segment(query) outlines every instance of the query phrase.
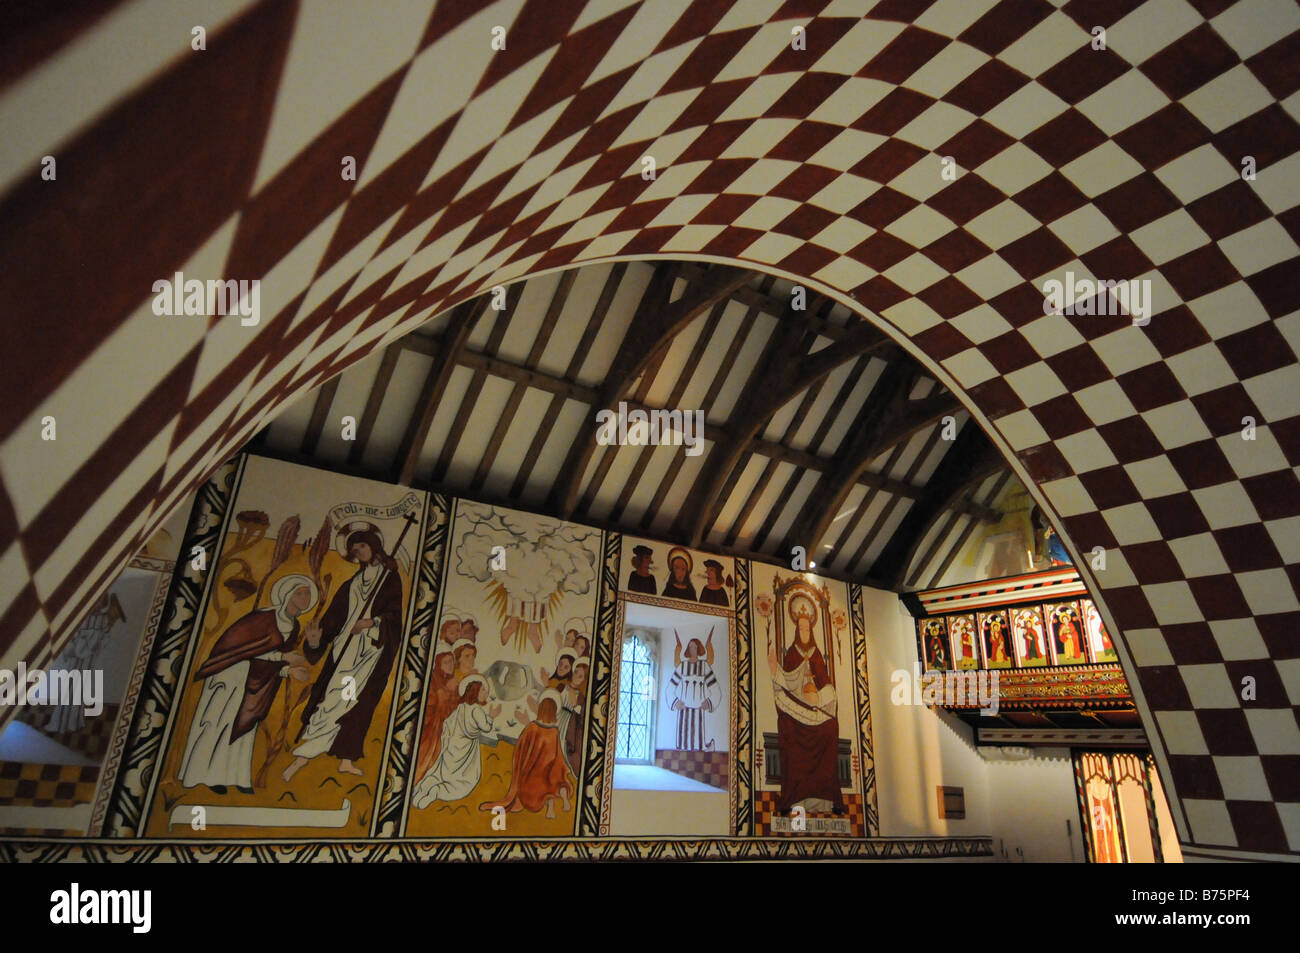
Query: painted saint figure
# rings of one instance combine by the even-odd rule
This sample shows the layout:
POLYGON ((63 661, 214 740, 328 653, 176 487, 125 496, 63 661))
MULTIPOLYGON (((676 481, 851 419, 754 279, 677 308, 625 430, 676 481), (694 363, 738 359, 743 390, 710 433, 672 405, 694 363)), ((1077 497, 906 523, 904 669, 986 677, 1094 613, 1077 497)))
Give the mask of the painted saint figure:
POLYGON ((257 726, 266 718, 286 675, 304 682, 309 676, 305 657, 294 652, 300 635, 297 617, 313 605, 318 597, 314 583, 304 575, 287 575, 276 582, 271 591, 271 606, 245 615, 223 633, 193 677, 204 682, 177 777, 186 788, 203 784, 222 795, 231 784, 245 793, 252 793, 252 763, 257 726))
POLYGON ((795 625, 796 637, 780 660, 771 642, 768 647, 768 663, 778 711, 778 738, 782 754, 781 790, 777 805, 778 812, 788 813, 793 806, 802 803, 808 811, 846 811, 838 776, 838 729, 836 692, 824 657, 812 634, 817 611, 809 598, 797 596, 790 602, 789 613, 795 625))
POLYGON ((690 573, 693 566, 693 562, 689 552, 681 547, 675 547, 669 551, 668 560, 670 571, 670 576, 665 582, 662 594, 667 597, 693 601, 697 601, 697 595, 693 584, 690 580, 690 573))
POLYGON ((590 665, 590 659, 584 657, 576 660, 568 688, 562 694, 562 705, 560 713, 560 727, 564 754, 571 771, 577 776, 581 764, 583 735, 585 724, 584 710, 586 698, 586 688, 590 665))
POLYGON ((415 776, 422 779, 435 762, 440 752, 442 725, 459 703, 454 657, 450 651, 443 651, 436 654, 417 756, 415 776))
POLYGON ((705 559, 704 564, 707 578, 706 583, 699 595, 699 602, 727 607, 730 603, 724 585, 722 564, 715 559, 705 559))
POLYGON ((930 669, 944 670, 948 668, 947 663, 946 651, 943 643, 944 625, 942 619, 933 619, 924 623, 926 659, 930 669))
POLYGON ((327 753, 339 759, 339 772, 360 775, 364 772, 353 763, 362 757, 366 734, 387 682, 400 643, 403 614, 401 584, 395 560, 385 551, 378 530, 370 527, 350 532, 345 543, 349 559, 361 567, 334 597, 320 623, 308 626, 304 654, 313 665, 329 652, 303 713, 294 762, 282 774, 286 783, 312 758, 327 753))
POLYGON ((1082 638, 1078 625, 1078 617, 1072 606, 1066 604, 1055 607, 1052 612, 1055 623, 1055 631, 1056 645, 1059 659, 1074 661, 1084 659, 1084 648, 1082 638))
POLYGON ((631 591, 655 595, 657 591, 656 583, 651 573, 653 566, 653 551, 645 545, 636 545, 633 550, 633 556, 631 563, 633 568, 628 578, 627 589, 631 591))
MULTIPOLYGON (((515 746, 510 787, 504 799, 496 802, 483 802, 479 807, 481 811, 489 811, 502 806, 509 812, 529 811, 534 813, 544 809, 546 818, 555 819, 555 800, 561 800, 565 812, 570 809, 573 788, 568 779, 569 771, 562 753, 562 744, 558 721, 561 695, 553 690, 542 694, 536 717, 524 729, 515 746)), ((523 721, 526 716, 522 709, 517 709, 516 717, 523 721)))
POLYGON ((1007 667, 1011 665, 1010 648, 1006 635, 1006 621, 1000 614, 991 616, 984 621, 986 640, 987 657, 990 667, 1007 667))
POLYGON ((708 649, 697 639, 690 639, 683 654, 679 636, 676 650, 677 662, 668 684, 668 692, 671 698, 670 709, 677 712, 676 748, 683 751, 712 750, 715 744, 707 729, 708 714, 719 707, 721 693, 717 678, 712 668, 713 651, 710 631, 708 649))
POLYGON ((432 768, 417 784, 411 797, 414 808, 423 808, 436 801, 454 801, 468 796, 477 786, 481 778, 482 764, 479 748, 481 744, 496 745, 496 739, 493 733, 493 719, 500 713, 501 707, 498 703, 488 708, 488 685, 483 676, 475 674, 463 679, 460 685, 460 703, 442 725, 441 750, 432 768))

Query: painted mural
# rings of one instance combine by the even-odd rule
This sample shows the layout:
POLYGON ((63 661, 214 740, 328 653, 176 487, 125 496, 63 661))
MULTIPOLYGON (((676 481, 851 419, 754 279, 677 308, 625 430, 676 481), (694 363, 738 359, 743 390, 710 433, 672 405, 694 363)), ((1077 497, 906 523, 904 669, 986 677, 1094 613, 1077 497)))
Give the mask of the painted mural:
POLYGON ((620 587, 623 591, 727 608, 735 605, 735 561, 729 557, 715 555, 654 541, 624 536, 623 541, 623 562, 620 574, 620 587))
POLYGON ((95 806, 102 808, 103 779, 112 777, 114 739, 120 744, 132 700, 137 652, 149 649, 160 618, 170 573, 154 571, 161 558, 136 558, 85 616, 64 651, 49 665, 49 673, 76 673, 81 680, 76 699, 45 697, 34 691, 32 701, 15 708, 13 718, 0 732, 0 834, 33 833, 83 835, 95 829, 95 806))
POLYGON ((754 629, 755 821, 756 833, 862 836, 865 825, 858 698, 847 585, 763 564, 753 563, 754 629), (795 820, 796 808, 802 808, 802 820, 795 820))
POLYGON ((438 626, 428 634, 432 670, 426 684, 405 832, 409 836, 569 836, 575 834, 575 810, 588 721, 593 658, 593 630, 599 586, 601 534, 598 530, 511 510, 461 501, 456 506, 449 542, 448 564, 438 626))
MULTIPOLYGON (((625 852, 633 842, 608 837, 620 663, 614 646, 630 601, 679 614, 663 623, 654 698, 661 712, 645 761, 730 794, 730 831, 735 837, 803 835, 865 845, 877 829, 862 605, 846 585, 759 564, 638 540, 533 515, 251 456, 226 463, 199 492, 183 533, 182 559, 148 609, 157 631, 130 667, 125 696, 137 717, 120 719, 109 760, 116 774, 78 809, 95 815, 63 830, 154 844, 194 839, 222 844, 283 843, 286 857, 342 845, 380 855, 381 841, 446 842, 470 856, 505 837, 521 850, 585 856, 595 835, 625 852)), ((102 632, 142 613, 122 598, 104 603, 88 621, 86 644, 103 642, 102 632)), ((76 730, 65 713, 52 713, 59 729, 76 730)))
POLYGON ((252 836, 346 837, 369 833, 388 732, 394 673, 399 664, 411 607, 413 566, 420 553, 427 496, 399 487, 294 467, 277 461, 250 457, 230 506, 210 566, 199 620, 181 671, 181 695, 173 712, 158 782, 152 790, 146 832, 158 836, 227 837, 252 836))

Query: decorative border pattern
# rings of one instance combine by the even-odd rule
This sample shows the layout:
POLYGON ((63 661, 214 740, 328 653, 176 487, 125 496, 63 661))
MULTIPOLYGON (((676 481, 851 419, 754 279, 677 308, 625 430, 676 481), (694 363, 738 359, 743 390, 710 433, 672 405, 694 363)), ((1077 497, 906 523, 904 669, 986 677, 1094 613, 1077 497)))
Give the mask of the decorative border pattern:
MULTIPOLYGON (((598 711, 593 705, 593 714, 601 721, 602 733, 602 762, 603 776, 607 783, 603 784, 600 792, 599 835, 606 836, 610 833, 612 816, 612 796, 616 754, 616 745, 604 743, 616 726, 617 705, 608 703, 598 711)), ((615 598, 615 625, 606 638, 600 640, 602 651, 598 659, 604 660, 609 687, 608 702, 618 699, 621 667, 614 659, 614 640, 617 633, 624 630, 626 601, 615 598), (608 654, 603 650, 608 644, 608 654)), ((595 752, 594 738, 588 753, 589 757, 595 752)), ((596 666, 600 669, 600 660, 596 666)))
POLYGON ((614 638, 622 623, 621 603, 618 599, 618 576, 620 569, 622 534, 605 532, 603 542, 603 560, 597 610, 597 623, 592 648, 594 656, 585 754, 582 767, 583 776, 580 780, 577 835, 587 837, 608 832, 609 800, 612 796, 612 761, 614 749, 606 746, 609 735, 611 699, 617 697, 617 666, 614 660, 614 638))
POLYGON ((151 556, 137 555, 129 560, 128 567, 170 575, 175 569, 176 561, 151 556))
POLYGON ((733 646, 733 755, 732 759, 735 797, 733 830, 736 834, 753 836, 754 830, 754 813, 753 760, 754 756, 753 701, 753 658, 750 571, 750 560, 737 558, 735 562, 735 610, 736 636, 733 646))
POLYGON ((131 720, 132 732, 110 800, 103 831, 109 837, 140 837, 147 817, 147 802, 165 747, 168 724, 177 700, 180 663, 190 643, 195 622, 216 574, 216 554, 230 515, 230 508, 247 462, 246 454, 224 464, 199 490, 180 552, 183 557, 198 545, 210 557, 207 570, 195 570, 191 559, 180 560, 169 591, 162 638, 157 638, 141 683, 130 692, 138 698, 131 720))
POLYGON ((90 822, 87 832, 88 836, 102 836, 109 802, 128 739, 146 670, 146 665, 152 651, 172 583, 173 568, 158 573, 154 596, 136 654, 100 776, 90 822))
POLYGON ((873 837, 879 835, 879 816, 876 786, 866 643, 865 614, 861 585, 850 584, 849 599, 854 658, 855 690, 859 722, 863 802, 867 835, 873 837))
POLYGON ((912 593, 905 602, 917 618, 966 612, 975 609, 1008 607, 1016 603, 1061 600, 1073 596, 1090 595, 1077 570, 1071 567, 986 581, 912 593))
POLYGON ((102 863, 125 862, 361 862, 607 861, 782 860, 910 860, 993 856, 991 837, 911 838, 736 837, 732 838, 645 838, 631 839, 585 838, 530 840, 378 841, 219 843, 204 841, 155 841, 136 843, 102 839, 69 841, 35 838, 0 842, 0 862, 97 862, 102 863))
POLYGON ((381 779, 371 831, 376 836, 393 836, 399 830, 404 830, 408 771, 423 713, 423 698, 430 647, 436 643, 437 614, 442 588, 445 543, 450 524, 448 500, 445 496, 425 494, 424 505, 425 524, 417 571, 412 581, 412 610, 404 656, 397 668, 400 674, 394 686, 394 698, 390 713, 390 724, 380 775, 381 779))

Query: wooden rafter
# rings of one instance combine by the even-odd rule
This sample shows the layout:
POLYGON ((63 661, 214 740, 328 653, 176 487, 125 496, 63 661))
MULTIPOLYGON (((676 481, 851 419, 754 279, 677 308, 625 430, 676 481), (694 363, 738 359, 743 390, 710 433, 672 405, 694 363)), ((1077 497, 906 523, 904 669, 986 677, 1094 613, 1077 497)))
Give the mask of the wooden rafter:
POLYGON ((973 421, 968 421, 927 482, 926 496, 911 507, 872 566, 870 577, 884 588, 897 589, 927 531, 955 500, 1007 464, 999 451, 973 421))
POLYGON ((316 450, 331 406, 337 393, 340 377, 335 376, 318 389, 311 417, 302 441, 301 449, 304 454, 312 454, 316 450))
POLYGON ((883 350, 890 345, 889 339, 867 321, 859 321, 839 340, 796 361, 789 360, 793 334, 780 332, 793 325, 782 324, 769 342, 775 344, 756 368, 737 403, 739 415, 727 426, 733 435, 728 443, 714 448, 708 459, 707 480, 691 496, 694 503, 683 516, 683 526, 693 546, 699 546, 725 500, 729 487, 734 487, 746 451, 767 421, 793 398, 821 381, 843 363, 883 350))
POLYGON ((347 462, 354 465, 361 462, 390 384, 394 372, 402 351, 402 342, 399 340, 386 348, 375 378, 372 383, 357 431, 356 438, 349 449, 347 462))
MULTIPOLYGON (((432 480, 439 483, 443 480, 454 458, 462 437, 475 408, 488 372, 482 369, 475 369, 454 416, 451 426, 433 468, 432 480)), ((494 323, 486 345, 486 354, 494 357, 511 322, 525 286, 521 284, 507 288, 506 293, 505 307, 494 313, 494 323)))
MULTIPOLYGON (((475 493, 480 490, 489 473, 529 385, 524 381, 516 380, 470 483, 470 492, 475 493)), ((536 368, 550 341, 553 330, 566 304, 577 274, 576 269, 570 269, 561 274, 549 306, 525 360, 525 369, 530 371, 536 368)))
MULTIPOLYGON (((590 318, 565 370, 564 379, 571 381, 575 380, 588 356, 590 348, 604 321, 627 269, 626 263, 618 262, 613 265, 605 281, 590 318)), ((555 393, 537 430, 517 474, 510 493, 512 500, 521 497, 541 451, 550 437, 559 414, 565 404, 565 395, 555 393)))
MULTIPOLYGON (((662 265, 657 268, 608 372, 597 409, 614 407, 626 395, 646 369, 684 328, 719 302, 727 299, 750 278, 750 273, 742 269, 720 266, 712 267, 698 284, 689 286, 681 297, 669 303, 675 275, 671 266, 662 265)), ((567 519, 573 515, 582 481, 595 450, 597 429, 593 420, 573 445, 561 470, 554 494, 554 507, 567 519)))
MULTIPOLYGON (((979 520, 970 520, 960 535, 952 545, 934 574, 928 582, 928 587, 932 588, 937 586, 954 560, 961 551, 976 528, 979 524, 979 520)), ((1006 484, 1012 479, 1012 472, 1008 469, 1003 472, 987 495, 985 502, 990 505, 995 503, 1006 484)))
POLYGON ((908 398, 918 378, 920 368, 907 358, 893 360, 877 380, 859 417, 859 423, 836 455, 836 468, 822 476, 793 525, 781 550, 787 551, 795 545, 803 546, 811 553, 817 551, 818 545, 849 494, 871 462, 895 444, 905 440, 947 413, 954 413, 961 407, 954 397, 942 395, 912 402, 908 398))
POLYGON ((439 353, 435 356, 416 404, 417 409, 409 421, 398 451, 392 478, 396 483, 407 485, 411 483, 420 455, 448 382, 456 366, 457 356, 478 318, 488 306, 488 295, 475 300, 465 302, 453 309, 446 329, 439 338, 439 353))
MULTIPOLYGON (((678 408, 685 392, 706 354, 723 315, 728 305, 728 301, 719 301, 711 310, 694 344, 683 369, 677 376, 667 400, 668 408, 678 408)), ((610 519, 618 523, 639 486, 644 473, 656 451, 656 447, 648 446, 639 449, 636 460, 610 515, 610 519)), ((648 389, 643 392, 648 398, 648 389)))

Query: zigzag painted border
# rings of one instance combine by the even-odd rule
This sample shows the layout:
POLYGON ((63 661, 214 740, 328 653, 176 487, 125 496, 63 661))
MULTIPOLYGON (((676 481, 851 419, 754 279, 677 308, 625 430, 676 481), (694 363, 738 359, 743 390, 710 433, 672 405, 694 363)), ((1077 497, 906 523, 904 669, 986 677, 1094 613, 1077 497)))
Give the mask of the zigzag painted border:
POLYGON ((639 839, 582 838, 550 840, 372 841, 228 843, 161 841, 134 843, 106 839, 65 841, 36 838, 0 842, 0 862, 214 862, 361 862, 607 861, 780 860, 906 860, 993 856, 991 837, 905 838, 737 837, 733 838, 639 839))
POLYGON ((579 786, 578 835, 586 837, 596 836, 602 828, 602 814, 607 784, 606 741, 608 736, 610 701, 613 697, 614 643, 618 619, 618 575, 620 566, 622 534, 605 533, 603 540, 603 559, 598 600, 595 636, 592 647, 594 660, 588 709, 586 751, 582 767, 583 775, 579 786))
POLYGON ((87 834, 91 836, 102 836, 109 803, 128 740, 136 706, 146 670, 146 664, 159 630, 171 587, 175 568, 174 563, 171 568, 159 572, 153 599, 131 672, 105 760, 87 834))
POLYGON ((437 613, 441 591, 445 543, 450 521, 448 499, 441 495, 425 496, 425 524, 418 573, 413 586, 413 613, 408 630, 406 652, 394 690, 396 694, 381 775, 382 779, 372 831, 376 836, 392 837, 400 830, 404 831, 408 772, 422 717, 429 652, 437 640, 437 613))
POLYGON ((753 751, 753 656, 750 596, 750 564, 748 559, 735 559, 735 605, 736 637, 733 644, 734 662, 733 668, 734 684, 732 713, 734 729, 732 766, 735 796, 734 832, 738 835, 752 835, 754 830, 753 751))
POLYGON ((199 491, 179 553, 178 570, 172 578, 160 636, 156 640, 141 682, 128 688, 128 695, 138 694, 130 734, 110 801, 104 828, 107 837, 141 837, 146 817, 146 804, 163 751, 163 743, 177 695, 179 664, 189 643, 210 582, 215 578, 215 558, 234 496, 248 459, 243 454, 223 465, 199 491), (207 571, 196 571, 186 556, 200 546, 210 559, 207 571))
POLYGON ((865 624, 865 615, 861 585, 850 584, 849 600, 855 663, 855 688, 859 713, 861 768, 867 836, 879 836, 879 819, 874 762, 865 624))

